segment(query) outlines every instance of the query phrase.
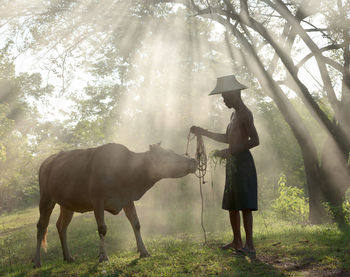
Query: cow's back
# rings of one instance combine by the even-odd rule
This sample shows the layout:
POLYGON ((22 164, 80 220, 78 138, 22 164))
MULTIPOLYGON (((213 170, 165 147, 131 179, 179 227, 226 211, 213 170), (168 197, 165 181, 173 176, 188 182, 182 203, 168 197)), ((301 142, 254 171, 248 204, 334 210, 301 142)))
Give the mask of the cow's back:
POLYGON ((129 194, 138 190, 134 186, 140 182, 131 181, 140 174, 135 174, 135 170, 140 160, 137 154, 128 150, 125 146, 119 144, 109 143, 96 148, 80 149, 58 153, 47 158, 41 166, 39 176, 41 194, 45 192, 55 202, 71 210, 81 212, 89 211, 93 209, 92 202, 96 200, 104 200, 113 202, 116 211, 120 209, 125 203, 135 198, 140 198, 129 194), (111 195, 113 195, 113 199, 111 200, 111 195), (121 204, 114 204, 117 202, 121 204))
POLYGON ((138 200, 155 182, 150 182, 147 174, 148 170, 145 161, 145 153, 136 153, 129 150, 124 146, 117 144, 108 144, 103 146, 96 152, 91 165, 92 173, 91 193, 100 199, 104 199, 105 209, 114 214, 118 213, 120 209, 132 201, 138 200))
POLYGON ((104 199, 108 202, 111 200, 114 204, 116 210, 119 210, 125 203, 123 202, 129 202, 133 199, 128 194, 133 192, 134 188, 130 187, 130 184, 134 184, 134 178, 140 174, 140 170, 137 164, 140 160, 136 157, 135 153, 128 150, 125 146, 118 144, 105 144, 96 152, 91 164, 91 187, 90 187, 92 195, 100 199, 104 199))

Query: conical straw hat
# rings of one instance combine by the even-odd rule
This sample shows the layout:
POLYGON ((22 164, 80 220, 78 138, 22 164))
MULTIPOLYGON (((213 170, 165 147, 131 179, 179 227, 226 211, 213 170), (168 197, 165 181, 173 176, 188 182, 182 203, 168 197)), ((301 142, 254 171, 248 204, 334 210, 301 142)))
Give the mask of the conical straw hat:
POLYGON ((247 89, 247 87, 239 82, 237 80, 235 76, 233 75, 227 75, 229 76, 225 76, 217 78, 217 81, 215 89, 209 93, 209 95, 222 94, 222 93, 236 90, 240 90, 247 89))

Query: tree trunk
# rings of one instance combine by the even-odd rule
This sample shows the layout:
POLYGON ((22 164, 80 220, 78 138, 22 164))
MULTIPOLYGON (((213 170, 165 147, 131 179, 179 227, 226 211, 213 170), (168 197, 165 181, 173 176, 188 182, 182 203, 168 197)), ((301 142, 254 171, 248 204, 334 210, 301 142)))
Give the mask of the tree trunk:
POLYGON ((345 191, 349 188, 350 184, 350 177, 348 165, 348 152, 346 153, 342 152, 334 141, 330 136, 325 143, 322 155, 321 166, 320 165, 322 179, 324 183, 324 201, 329 204, 332 215, 334 221, 341 225, 345 224, 345 216, 343 212, 342 206, 345 199, 345 191))
POLYGON ((309 205, 309 219, 312 224, 320 224, 324 222, 326 218, 326 213, 325 209, 323 205, 324 200, 323 185, 319 172, 320 170, 318 166, 318 161, 311 156, 305 148, 302 152, 307 182, 308 187, 309 205))

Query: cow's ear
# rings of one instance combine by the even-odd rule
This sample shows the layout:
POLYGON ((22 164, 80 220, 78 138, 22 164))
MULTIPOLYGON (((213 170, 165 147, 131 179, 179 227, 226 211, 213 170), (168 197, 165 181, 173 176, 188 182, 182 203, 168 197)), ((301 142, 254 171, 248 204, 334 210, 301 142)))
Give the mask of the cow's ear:
POLYGON ((150 151, 155 150, 158 146, 158 144, 151 144, 150 146, 149 144, 149 149, 150 151))
POLYGON ((157 142, 159 143, 149 145, 149 149, 151 150, 156 148, 159 147, 160 147, 161 143, 162 142, 157 142))

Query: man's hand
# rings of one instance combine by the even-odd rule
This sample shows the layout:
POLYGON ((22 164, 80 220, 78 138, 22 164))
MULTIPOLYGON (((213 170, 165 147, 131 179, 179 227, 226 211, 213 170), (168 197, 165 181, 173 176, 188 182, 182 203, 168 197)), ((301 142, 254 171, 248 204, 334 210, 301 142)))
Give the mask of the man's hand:
POLYGON ((222 150, 215 150, 213 154, 214 157, 227 158, 229 155, 229 149, 224 149, 222 150))
POLYGON ((190 128, 190 132, 196 135, 202 135, 204 130, 203 128, 195 126, 193 126, 190 128))

